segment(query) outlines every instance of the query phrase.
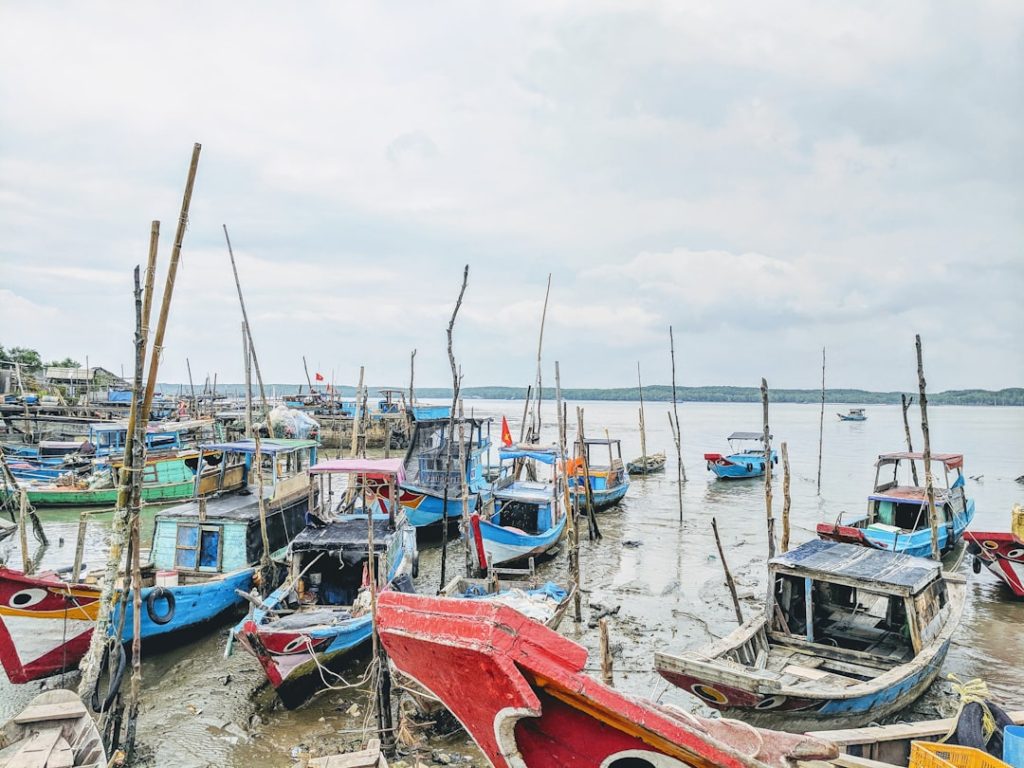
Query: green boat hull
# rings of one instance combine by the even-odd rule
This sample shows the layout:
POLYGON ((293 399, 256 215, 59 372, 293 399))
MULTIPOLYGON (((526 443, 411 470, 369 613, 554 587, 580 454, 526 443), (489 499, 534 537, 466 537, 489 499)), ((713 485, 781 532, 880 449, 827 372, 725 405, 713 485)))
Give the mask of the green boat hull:
MULTIPOLYGON (((65 507, 74 506, 93 507, 112 506, 116 504, 118 488, 106 488, 104 489, 75 489, 59 490, 55 489, 37 490, 28 489, 28 496, 30 504, 35 507, 65 507)), ((142 487, 142 501, 150 503, 171 502, 191 498, 194 485, 193 480, 176 483, 142 487)))

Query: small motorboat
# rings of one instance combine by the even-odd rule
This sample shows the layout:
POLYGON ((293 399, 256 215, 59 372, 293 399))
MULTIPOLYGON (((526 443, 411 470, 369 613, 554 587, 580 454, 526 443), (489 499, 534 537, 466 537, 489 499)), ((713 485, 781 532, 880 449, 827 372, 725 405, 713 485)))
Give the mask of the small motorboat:
POLYGON ((8 721, 0 730, 0 768, 107 768, 107 759, 100 732, 79 696, 73 691, 58 689, 39 694, 23 710, 8 721))
POLYGON ((860 422, 868 420, 864 408, 851 408, 846 414, 840 413, 837 414, 841 421, 860 422))
POLYGON ((968 550, 973 556, 973 566, 976 573, 980 572, 982 566, 987 568, 1007 585, 1016 597, 1024 598, 1024 508, 1015 504, 1012 514, 1010 531, 998 532, 966 531, 964 537, 968 544, 968 550))
POLYGON ((584 508, 586 492, 588 484, 595 513, 615 506, 626 496, 630 482, 622 457, 620 440, 607 438, 587 438, 583 447, 586 455, 585 465, 579 443, 576 444, 577 455, 569 462, 568 481, 571 496, 578 500, 581 509, 584 508), (596 456, 596 449, 607 449, 608 464, 602 464, 600 458, 596 456), (584 473, 584 465, 589 471, 589 475, 584 473))
POLYGON ((627 464, 627 473, 634 476, 639 475, 643 476, 660 472, 664 470, 666 462, 666 456, 665 452, 659 452, 657 453, 638 457, 627 464))
MULTIPOLYGON (((767 464, 763 433, 753 432, 734 432, 727 438, 731 452, 727 455, 716 453, 705 453, 704 457, 707 463, 707 468, 719 479, 744 479, 764 476, 767 464)), ((772 449, 770 465, 775 465, 779 461, 776 452, 772 449)))
POLYGON ((751 619, 723 639, 701 649, 680 654, 656 653, 654 666, 665 679, 730 717, 738 717, 754 724, 804 731, 825 727, 857 728, 902 709, 923 694, 939 672, 962 613, 966 591, 963 577, 943 573, 941 562, 819 539, 813 540, 769 561, 770 590, 764 613, 751 619))

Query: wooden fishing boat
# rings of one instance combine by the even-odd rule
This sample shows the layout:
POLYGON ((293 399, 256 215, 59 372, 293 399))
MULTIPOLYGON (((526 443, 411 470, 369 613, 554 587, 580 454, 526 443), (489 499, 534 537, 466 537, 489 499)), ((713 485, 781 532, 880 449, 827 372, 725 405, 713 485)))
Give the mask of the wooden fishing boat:
POLYGON ((470 542, 476 564, 484 573, 490 567, 513 564, 550 553, 558 544, 566 526, 563 486, 557 473, 559 455, 556 448, 531 447, 503 448, 500 453, 500 464, 507 469, 494 484, 488 499, 470 518, 470 542), (550 465, 554 474, 551 480, 518 480, 516 470, 517 462, 550 465))
MULTIPOLYGON (((237 592, 250 589, 256 568, 263 554, 259 506, 253 469, 256 453, 253 440, 202 446, 199 453, 210 452, 222 456, 218 475, 196 479, 196 498, 156 513, 150 561, 143 570, 141 638, 145 641, 175 633, 185 638, 244 602, 237 592)), ((69 569, 29 575, 0 566, 0 661, 12 683, 23 683, 75 669, 87 649, 98 614, 102 573, 90 573, 76 579, 69 569)), ((264 467, 264 507, 271 550, 283 549, 304 526, 311 492, 307 469, 315 459, 317 443, 310 441, 263 440, 259 449, 264 467)), ((133 619, 128 614, 121 638, 127 643, 133 636, 133 619)), ((119 625, 120 600, 115 603, 111 627, 119 625)))
POLYGON ((725 713, 761 725, 779 724, 790 730, 809 731, 827 724, 836 727, 857 727, 902 709, 925 691, 939 671, 962 613, 966 589, 962 577, 943 574, 940 562, 829 541, 814 540, 769 561, 770 592, 764 614, 752 618, 728 636, 703 649, 682 654, 656 653, 655 667, 664 678, 725 713))
POLYGON ((59 689, 41 693, 32 700, 27 707, 8 721, 0 731, 0 768, 106 768, 107 760, 100 732, 78 695, 71 691, 59 689))
MULTIPOLYGON (((468 487, 470 508, 475 508, 481 495, 486 499, 490 484, 484 474, 484 459, 490 448, 490 420, 468 419, 455 419, 454 439, 447 433, 451 422, 445 419, 417 420, 404 463, 405 477, 398 490, 399 501, 412 525, 417 528, 441 524, 442 520, 452 522, 461 519, 463 477, 468 487), (466 444, 463 448, 464 466, 459 465, 458 431, 460 422, 463 426, 466 444)), ((387 485, 381 484, 377 493, 386 499, 387 485)))
POLYGON ((653 454, 639 457, 631 461, 627 465, 627 470, 630 475, 646 475, 661 472, 664 470, 666 462, 666 455, 663 451, 653 454))
POLYGON ((859 422, 868 420, 864 408, 852 408, 845 414, 841 413, 837 414, 840 420, 843 421, 859 422))
POLYGON ((576 446, 577 454, 569 464, 568 480, 570 493, 581 504, 585 503, 586 487, 589 486, 595 512, 606 510, 618 504, 626 496, 630 483, 621 454, 621 440, 606 438, 587 438, 582 449, 587 453, 585 466, 578 442, 576 446), (595 448, 607 449, 608 463, 602 464, 603 459, 596 456, 595 448), (584 465, 589 471, 589 476, 584 472, 584 465))
POLYGON ((310 524, 291 543, 290 578, 263 601, 233 629, 233 637, 260 662, 269 681, 287 707, 295 707, 336 679, 334 670, 352 654, 369 643, 373 630, 371 583, 376 583, 375 589, 410 588, 418 565, 415 530, 396 503, 391 502, 387 512, 375 512, 378 502, 367 488, 368 480, 396 487, 404 470, 400 459, 342 459, 320 463, 309 470, 316 476, 347 474, 351 479, 353 510, 332 518, 324 509, 322 518, 310 524), (372 526, 372 560, 370 540, 372 526))
MULTIPOLYGON (((767 464, 763 433, 751 432, 734 432, 727 439, 731 452, 725 456, 719 453, 704 453, 707 469, 719 479, 746 479, 764 476, 767 464)), ((778 461, 777 453, 772 449, 769 463, 774 466, 778 461)))
POLYGON ((381 594, 378 604, 378 631, 393 666, 439 698, 469 733, 492 766, 499 768, 563 768, 571 765, 613 768, 678 768, 685 765, 703 768, 751 768, 791 766, 794 759, 827 759, 837 754, 834 746, 806 736, 758 731, 740 723, 698 717, 676 709, 628 696, 601 684, 584 673, 587 657, 586 649, 506 606, 478 600, 459 600, 389 592, 381 594))
POLYGON ((980 572, 982 566, 987 568, 1007 585, 1016 597, 1024 597, 1024 508, 1016 504, 1011 514, 1011 531, 999 532, 966 531, 964 537, 968 544, 968 550, 973 556, 973 566, 976 573, 980 572))
MULTIPOLYGON (((876 475, 873 492, 868 498, 867 516, 844 523, 840 514, 835 523, 818 523, 816 532, 822 538, 924 557, 931 555, 931 530, 926 488, 920 484, 924 479, 923 453, 898 452, 880 455, 876 463, 876 475)), ((944 481, 936 482, 934 490, 938 527, 937 536, 940 551, 948 551, 958 543, 975 514, 975 501, 966 497, 962 454, 932 454, 932 460, 942 465, 944 481)))

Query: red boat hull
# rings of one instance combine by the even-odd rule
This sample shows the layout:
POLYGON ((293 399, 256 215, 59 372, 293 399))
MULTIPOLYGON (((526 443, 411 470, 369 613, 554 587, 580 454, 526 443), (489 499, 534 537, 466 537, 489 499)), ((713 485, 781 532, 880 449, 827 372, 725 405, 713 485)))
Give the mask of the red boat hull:
POLYGON ((621 694, 583 674, 587 650, 507 607, 483 601, 434 598, 388 591, 380 595, 377 613, 381 640, 396 668, 436 695, 463 725, 495 768, 594 768, 623 765, 649 765, 653 768, 785 766, 788 759, 827 759, 836 755, 836 747, 809 737, 757 730, 733 721, 704 719, 621 694))
POLYGON ((26 683, 76 668, 87 650, 98 612, 100 591, 96 587, 67 584, 51 572, 28 576, 18 571, 0 567, 0 660, 11 682, 17 684, 26 683))
POLYGON ((862 529, 850 526, 837 525, 829 523, 819 523, 816 527, 816 531, 820 539, 829 540, 843 543, 854 544, 862 546, 875 547, 872 543, 865 538, 862 529))
POLYGON ((964 535, 972 554, 993 573, 1005 583, 1017 597, 1024 597, 1024 541, 1009 532, 988 532, 966 531, 964 535))

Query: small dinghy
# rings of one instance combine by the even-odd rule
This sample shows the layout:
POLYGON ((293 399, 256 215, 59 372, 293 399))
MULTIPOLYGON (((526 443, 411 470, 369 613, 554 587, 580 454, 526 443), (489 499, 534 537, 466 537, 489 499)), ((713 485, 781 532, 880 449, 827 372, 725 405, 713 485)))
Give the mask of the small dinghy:
POLYGON ((80 698, 72 691, 60 689, 45 692, 35 697, 25 709, 6 723, 0 731, 0 768, 103 768, 108 764, 100 733, 80 698))
POLYGON ((631 475, 646 475, 664 471, 666 461, 666 455, 663 451, 653 454, 639 457, 627 463, 627 472, 631 475))

